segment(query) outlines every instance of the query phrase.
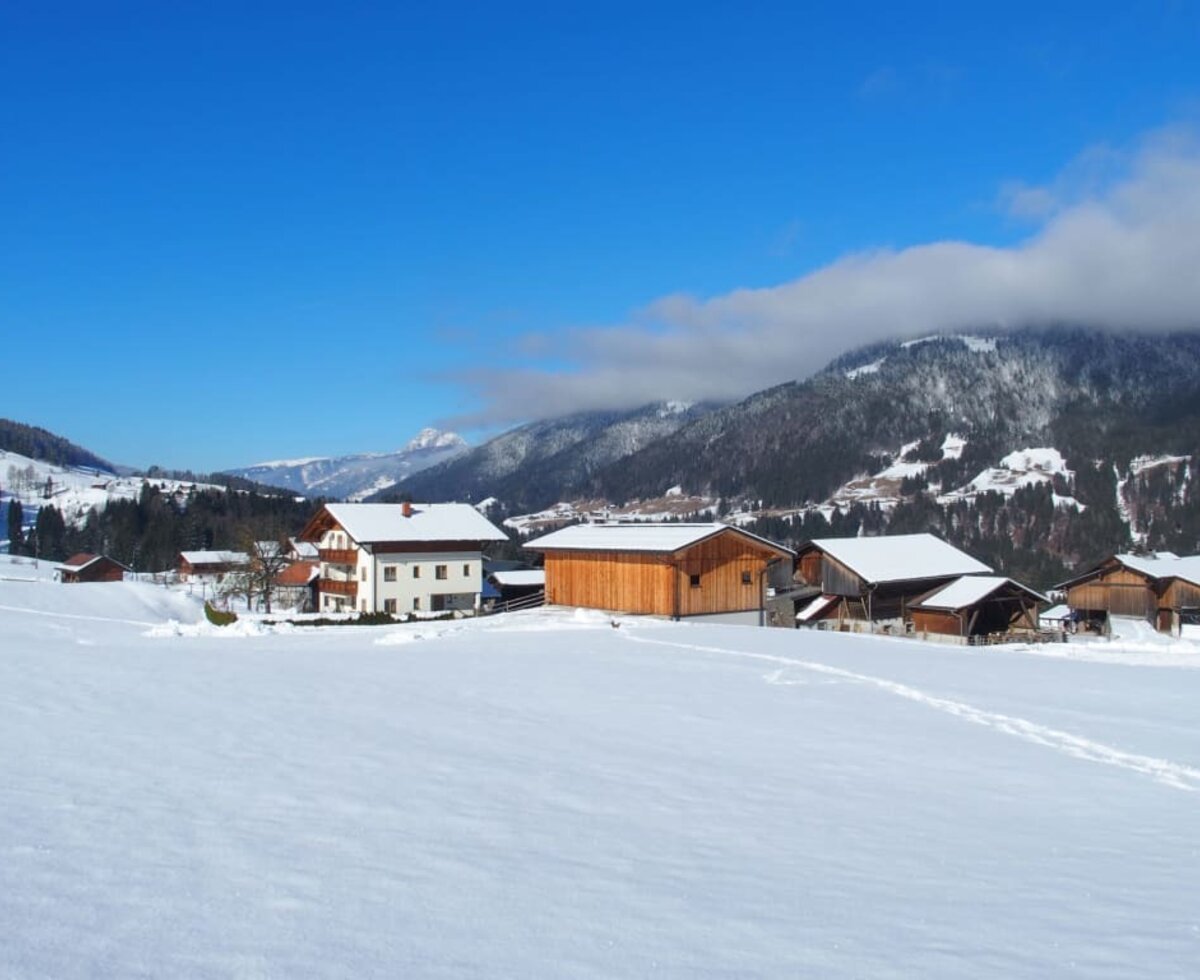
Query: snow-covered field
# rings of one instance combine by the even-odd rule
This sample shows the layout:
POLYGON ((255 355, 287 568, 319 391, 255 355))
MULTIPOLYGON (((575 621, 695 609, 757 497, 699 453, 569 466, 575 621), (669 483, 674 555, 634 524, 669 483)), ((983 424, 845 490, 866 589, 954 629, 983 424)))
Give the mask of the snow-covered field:
POLYGON ((1019 650, 970 650, 871 637, 676 624, 552 610, 455 623, 219 634, 189 597, 148 584, 78 585, 0 580, 0 977, 1063 977, 1196 977, 1200 945, 1200 654, 1181 647, 1135 664, 1119 660, 1120 645, 1064 647, 1071 657, 1019 650))

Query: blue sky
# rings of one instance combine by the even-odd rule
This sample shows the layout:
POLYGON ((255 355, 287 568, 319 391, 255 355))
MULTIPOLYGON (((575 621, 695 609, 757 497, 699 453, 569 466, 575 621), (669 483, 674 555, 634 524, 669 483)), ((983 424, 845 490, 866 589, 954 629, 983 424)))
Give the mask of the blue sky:
MULTIPOLYGON (((118 462, 209 470, 274 458, 397 448, 424 425, 451 422, 475 438, 530 416, 659 397, 732 397, 810 372, 851 344, 914 329, 1092 316, 1087 279, 1145 252, 1148 268, 1199 229, 1200 209, 1173 207, 1196 183, 1195 125, 1200 104, 1200 9, 1192 3, 1070 4, 605 5, 48 3, 0 5, 0 314, 6 354, 0 414, 50 428, 118 462)), ((1142 274, 1099 311, 1120 307, 1130 327, 1200 324, 1186 268, 1164 283, 1142 274)))

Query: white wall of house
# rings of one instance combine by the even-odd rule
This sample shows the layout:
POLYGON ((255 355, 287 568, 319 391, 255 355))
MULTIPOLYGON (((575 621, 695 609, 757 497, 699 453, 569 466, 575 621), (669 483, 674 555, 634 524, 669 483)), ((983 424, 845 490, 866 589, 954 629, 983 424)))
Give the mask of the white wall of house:
POLYGON ((321 593, 321 610, 325 611, 388 612, 398 615, 413 612, 428 612, 454 610, 472 611, 478 608, 482 577, 482 559, 479 551, 454 551, 431 553, 401 553, 374 555, 356 543, 343 530, 326 531, 320 542, 321 549, 354 549, 356 562, 353 568, 321 562, 321 578, 357 582, 354 597, 321 593))

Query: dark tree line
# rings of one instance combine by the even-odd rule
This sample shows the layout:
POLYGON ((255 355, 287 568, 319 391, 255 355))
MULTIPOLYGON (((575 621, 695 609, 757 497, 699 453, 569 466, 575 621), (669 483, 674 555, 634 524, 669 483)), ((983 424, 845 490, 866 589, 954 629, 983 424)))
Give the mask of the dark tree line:
POLYGON ((195 490, 183 497, 163 493, 147 483, 137 500, 113 500, 103 509, 92 509, 81 527, 67 526, 57 508, 43 505, 28 535, 13 535, 13 501, 9 508, 10 551, 18 554, 35 555, 58 562, 78 552, 105 554, 138 571, 165 571, 174 568, 180 551, 221 549, 240 550, 246 539, 275 540, 297 534, 324 501, 297 500, 293 497, 212 490, 195 490))

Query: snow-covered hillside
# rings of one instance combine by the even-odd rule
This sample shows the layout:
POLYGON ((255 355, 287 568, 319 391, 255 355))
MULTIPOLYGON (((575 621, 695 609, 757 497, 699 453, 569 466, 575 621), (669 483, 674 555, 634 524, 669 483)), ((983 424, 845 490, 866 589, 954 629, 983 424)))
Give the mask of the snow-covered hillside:
POLYGON ((458 434, 426 428, 399 450, 387 453, 365 453, 334 457, 314 457, 258 463, 247 467, 230 469, 226 472, 270 486, 291 490, 309 496, 326 496, 344 500, 357 501, 390 488, 417 472, 456 457, 467 451, 468 445, 458 434))
POLYGON ((0 976, 23 977, 165 976, 858 977, 1192 977, 1200 953, 1195 883, 1200 873, 1200 652, 1168 651, 1137 666, 1011 649, 979 652, 883 638, 639 621, 551 610, 474 622, 242 634, 162 627, 165 620, 200 616, 174 593, 149 586, 0 582, 0 976))
POLYGON ((66 467, 31 459, 16 453, 0 450, 0 500, 6 505, 14 497, 22 503, 27 524, 33 524, 39 507, 51 504, 60 511, 67 524, 81 525, 91 508, 103 509, 113 499, 137 499, 144 486, 149 485, 167 494, 186 493, 193 489, 225 489, 221 487, 156 477, 121 476, 96 468, 66 467))

